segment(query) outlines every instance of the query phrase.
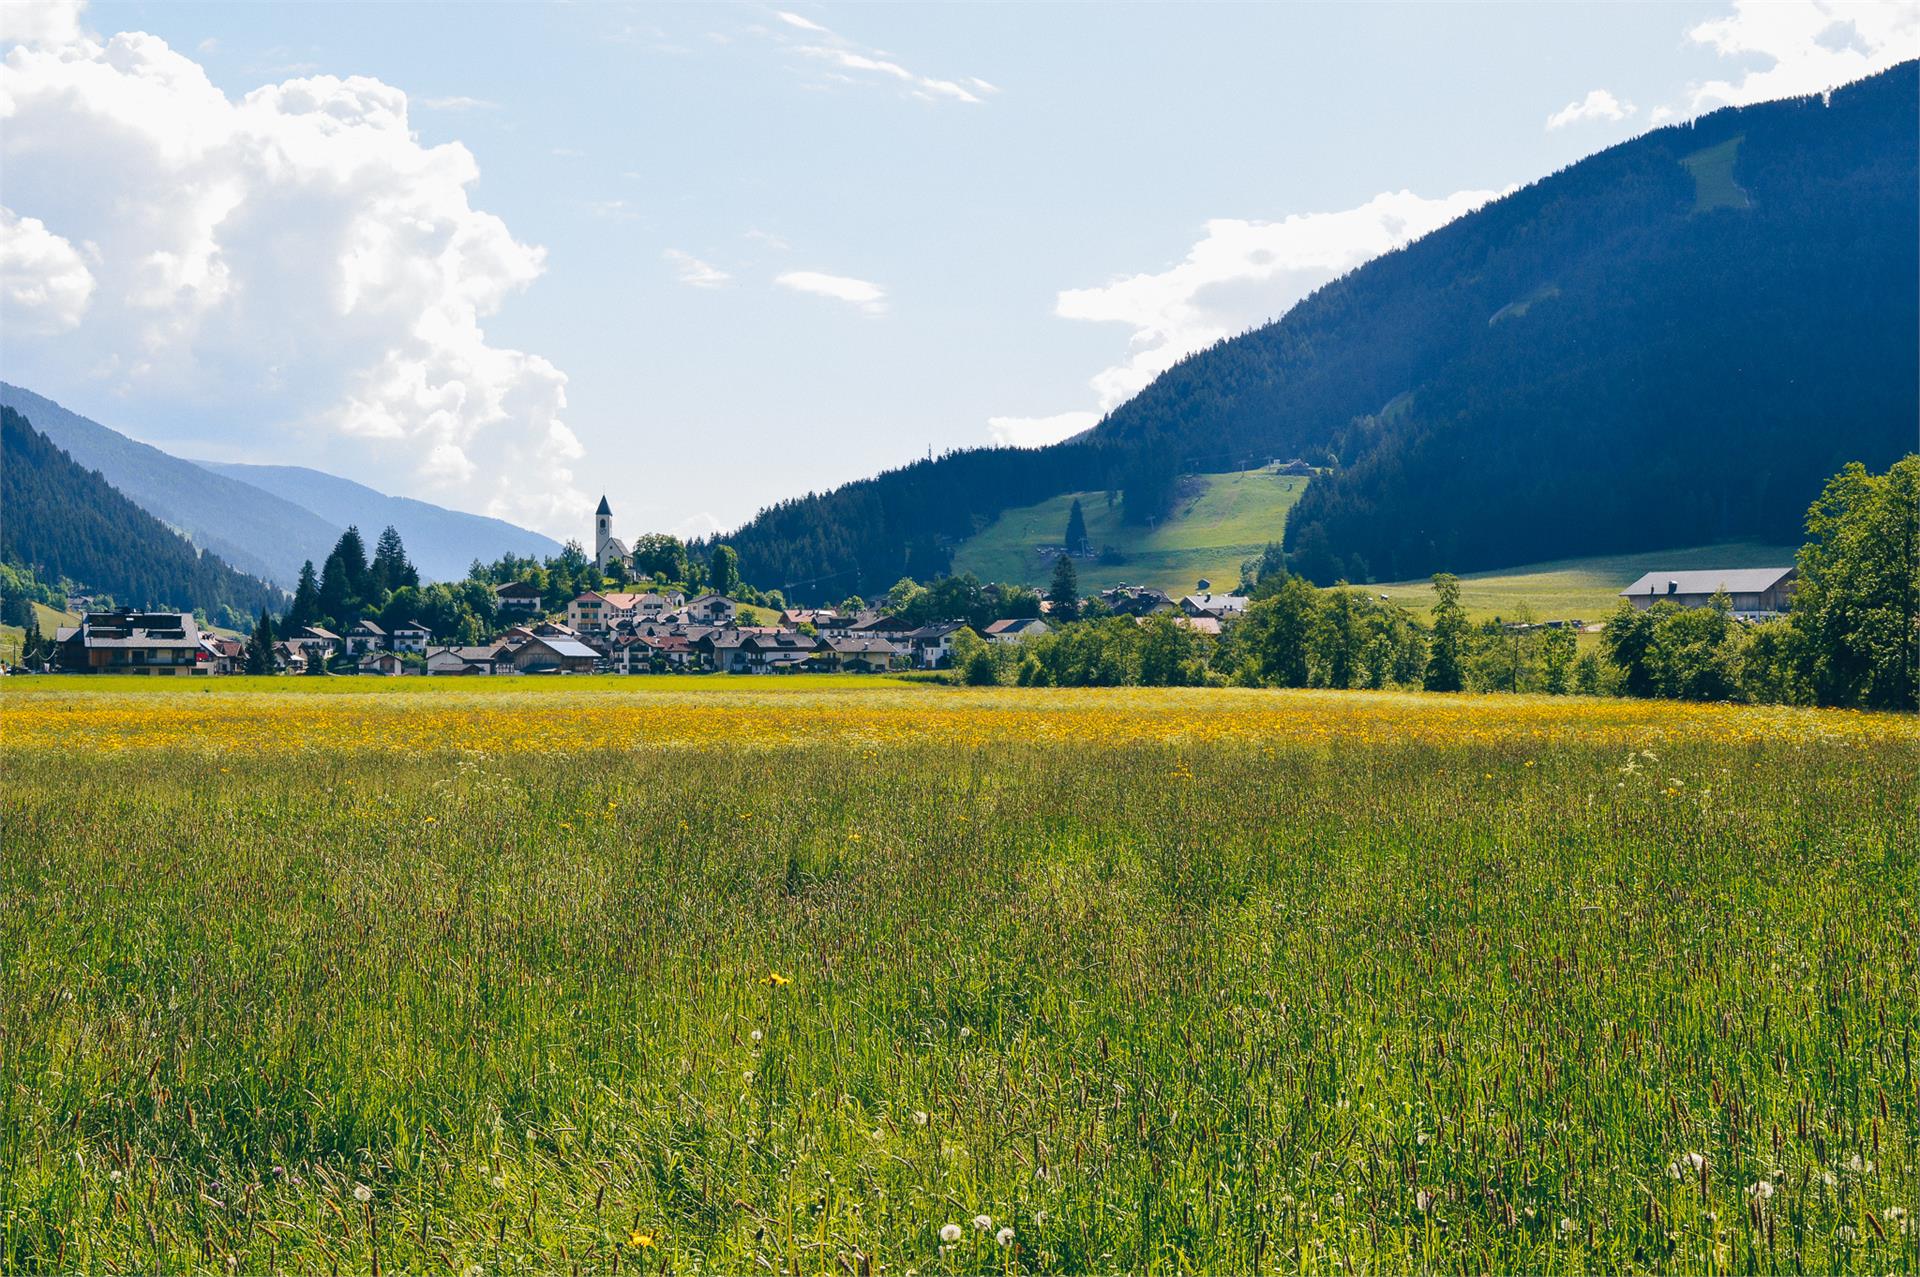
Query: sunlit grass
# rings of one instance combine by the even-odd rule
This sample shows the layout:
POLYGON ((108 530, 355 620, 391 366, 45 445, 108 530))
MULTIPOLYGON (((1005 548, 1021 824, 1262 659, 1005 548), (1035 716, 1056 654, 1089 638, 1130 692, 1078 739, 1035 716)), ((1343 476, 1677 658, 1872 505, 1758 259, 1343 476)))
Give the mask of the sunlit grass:
POLYGON ((1914 1270, 1916 870, 1920 746, 1909 718, 1606 702, 1327 694, 978 692, 872 682, 630 680, 442 685, 364 680, 164 687, 48 681, 1 695, 0 1269, 23 1270, 606 1271, 1371 1270, 1914 1270))

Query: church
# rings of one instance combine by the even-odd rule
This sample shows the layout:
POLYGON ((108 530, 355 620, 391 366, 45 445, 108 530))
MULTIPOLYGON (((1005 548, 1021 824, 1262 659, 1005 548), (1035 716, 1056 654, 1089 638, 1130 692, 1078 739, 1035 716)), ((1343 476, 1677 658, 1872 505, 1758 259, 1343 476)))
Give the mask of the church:
POLYGON ((595 565, 600 572, 604 574, 617 565, 623 573, 630 556, 629 548, 612 534, 612 516, 609 503, 603 494, 595 514, 595 565))

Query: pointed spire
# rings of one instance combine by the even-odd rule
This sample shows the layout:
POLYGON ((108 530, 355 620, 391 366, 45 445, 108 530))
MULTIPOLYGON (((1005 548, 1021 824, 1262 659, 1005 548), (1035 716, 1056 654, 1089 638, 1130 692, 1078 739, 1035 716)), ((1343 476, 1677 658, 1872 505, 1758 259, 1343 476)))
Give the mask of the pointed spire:
POLYGON ((608 501, 603 494, 596 512, 596 516, 610 516, 611 510, 608 501))

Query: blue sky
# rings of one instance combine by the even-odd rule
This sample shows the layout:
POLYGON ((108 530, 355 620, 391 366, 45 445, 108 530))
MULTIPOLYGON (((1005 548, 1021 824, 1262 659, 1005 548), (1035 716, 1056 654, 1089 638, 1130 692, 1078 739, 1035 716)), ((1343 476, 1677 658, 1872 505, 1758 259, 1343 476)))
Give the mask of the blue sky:
POLYGON ((592 503, 605 490, 622 533, 734 526, 763 504, 951 447, 1046 440, 1085 426, 1184 351, 1283 311, 1317 283, 1486 199, 1660 123, 1727 103, 1819 89, 1919 53, 1914 6, 1803 2, 1770 5, 1049 5, 123 4, 9 6, 1 127, 0 313, 11 334, 0 375, 184 455, 314 464, 393 490, 585 537, 592 503))

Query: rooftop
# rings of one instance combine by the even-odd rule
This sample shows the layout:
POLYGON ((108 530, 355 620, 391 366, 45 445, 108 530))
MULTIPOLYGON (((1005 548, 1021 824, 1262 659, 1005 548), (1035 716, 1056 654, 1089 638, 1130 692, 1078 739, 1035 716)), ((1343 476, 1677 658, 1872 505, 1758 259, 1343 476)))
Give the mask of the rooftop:
POLYGON ((1620 593, 1620 597, 1678 595, 1711 595, 1722 590, 1730 594, 1762 593, 1774 587, 1796 571, 1792 566, 1736 569, 1715 569, 1645 573, 1620 593))

